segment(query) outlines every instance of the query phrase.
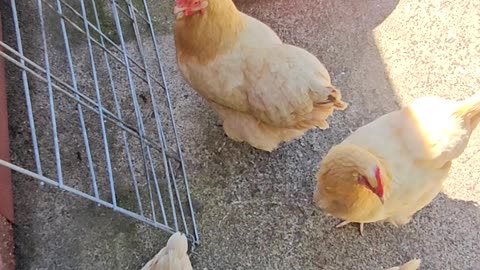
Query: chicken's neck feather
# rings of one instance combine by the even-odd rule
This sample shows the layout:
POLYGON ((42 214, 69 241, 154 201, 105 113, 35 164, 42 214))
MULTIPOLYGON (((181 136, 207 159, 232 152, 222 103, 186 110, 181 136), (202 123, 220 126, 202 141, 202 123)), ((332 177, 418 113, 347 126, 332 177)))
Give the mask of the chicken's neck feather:
POLYGON ((175 44, 177 48, 178 57, 195 59, 201 63, 206 63, 213 59, 218 55, 226 52, 234 46, 240 33, 244 27, 244 23, 241 14, 231 0, 208 0, 208 6, 204 15, 200 13, 177 20, 175 24, 175 44))

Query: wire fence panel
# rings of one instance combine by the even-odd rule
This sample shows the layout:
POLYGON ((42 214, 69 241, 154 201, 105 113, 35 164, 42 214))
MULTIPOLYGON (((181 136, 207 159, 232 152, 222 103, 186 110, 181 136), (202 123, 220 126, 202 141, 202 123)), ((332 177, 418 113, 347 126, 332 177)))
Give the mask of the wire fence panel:
POLYGON ((173 112, 173 108, 160 56, 160 45, 155 35, 158 18, 154 21, 147 0, 35 0, 37 13, 27 15, 38 17, 38 37, 35 41, 41 49, 34 55, 23 51, 22 41, 32 39, 23 33, 15 0, 10 0, 16 36, 16 44, 0 43, 3 50, 0 54, 11 65, 17 66, 21 71, 28 122, 31 134, 32 154, 35 160, 35 168, 24 168, 0 160, 0 164, 75 194, 169 232, 183 231, 195 245, 200 243, 189 190, 188 181, 173 112))

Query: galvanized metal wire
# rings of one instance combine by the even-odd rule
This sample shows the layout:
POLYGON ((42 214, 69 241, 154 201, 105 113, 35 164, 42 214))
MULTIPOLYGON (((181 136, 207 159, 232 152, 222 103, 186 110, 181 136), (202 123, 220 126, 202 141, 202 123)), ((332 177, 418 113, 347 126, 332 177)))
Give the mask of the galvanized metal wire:
POLYGON ((0 43, 1 49, 0 54, 9 64, 19 67, 24 91, 26 109, 34 162, 34 168, 27 168, 1 160, 1 165, 82 197, 168 232, 184 231, 195 246, 200 243, 181 146, 174 115, 174 110, 165 74, 155 27, 147 0, 82 0, 78 1, 58 0, 36 0, 37 14, 27 14, 38 17, 38 38, 41 55, 27 56, 24 52, 23 34, 16 0, 10 0, 17 44, 0 43), (76 167, 84 179, 70 179, 76 167), (78 143, 78 151, 71 153, 68 143, 78 143), (40 118, 48 120, 48 126, 36 124, 40 118), (110 19, 108 27, 104 26, 106 13, 110 19), (123 206, 123 200, 131 203, 123 206), (85 165, 72 165, 80 162, 85 165))

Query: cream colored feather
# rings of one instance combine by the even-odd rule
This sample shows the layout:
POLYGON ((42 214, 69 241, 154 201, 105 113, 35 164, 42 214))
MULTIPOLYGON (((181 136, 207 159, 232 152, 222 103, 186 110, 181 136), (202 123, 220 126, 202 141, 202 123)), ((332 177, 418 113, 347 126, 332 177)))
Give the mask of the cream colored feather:
POLYGON ((408 262, 401 266, 393 267, 385 270, 415 270, 419 269, 421 262, 421 260, 419 259, 415 259, 408 262))
POLYGON ((168 241, 166 246, 159 251, 141 270, 192 270, 191 262, 187 253, 188 247, 187 237, 179 232, 178 233, 173 234, 168 241))

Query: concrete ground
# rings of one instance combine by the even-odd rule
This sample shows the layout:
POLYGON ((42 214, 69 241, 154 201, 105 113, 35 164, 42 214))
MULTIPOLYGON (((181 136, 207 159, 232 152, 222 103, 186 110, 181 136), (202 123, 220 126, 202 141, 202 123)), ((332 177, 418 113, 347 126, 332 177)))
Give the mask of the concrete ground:
MULTIPOLYGON (((423 259, 422 269, 480 269, 480 184, 480 131, 475 132, 465 153, 456 161, 444 190, 431 204, 417 214, 410 224, 397 228, 384 224, 367 225, 365 236, 360 238, 356 225, 332 230, 339 220, 326 216, 312 205, 313 177, 320 161, 332 145, 340 142, 353 130, 419 96, 437 95, 454 99, 462 99, 480 90, 480 2, 473 0, 456 1, 368 0, 355 1, 287 0, 268 1, 238 0, 238 8, 270 25, 284 41, 305 48, 317 56, 325 65, 350 106, 345 112, 336 112, 330 120, 331 129, 323 131, 316 130, 270 154, 257 151, 246 145, 233 142, 225 137, 221 128, 216 127, 217 117, 183 81, 175 64, 172 34, 164 30, 160 39, 165 45, 162 50, 185 155, 203 245, 191 256, 195 269, 381 269, 400 264, 414 258, 423 259)), ((15 232, 18 269, 137 269, 159 250, 167 235, 66 193, 44 186, 15 173, 16 223, 15 232)), ((24 113, 22 91, 11 70, 9 104, 13 159, 19 164, 32 164, 24 113)), ((31 41, 25 49, 32 56, 41 52, 31 41)), ((19 5, 27 15, 31 4, 26 1, 19 5)), ((6 28, 8 18, 3 19, 6 28)))

